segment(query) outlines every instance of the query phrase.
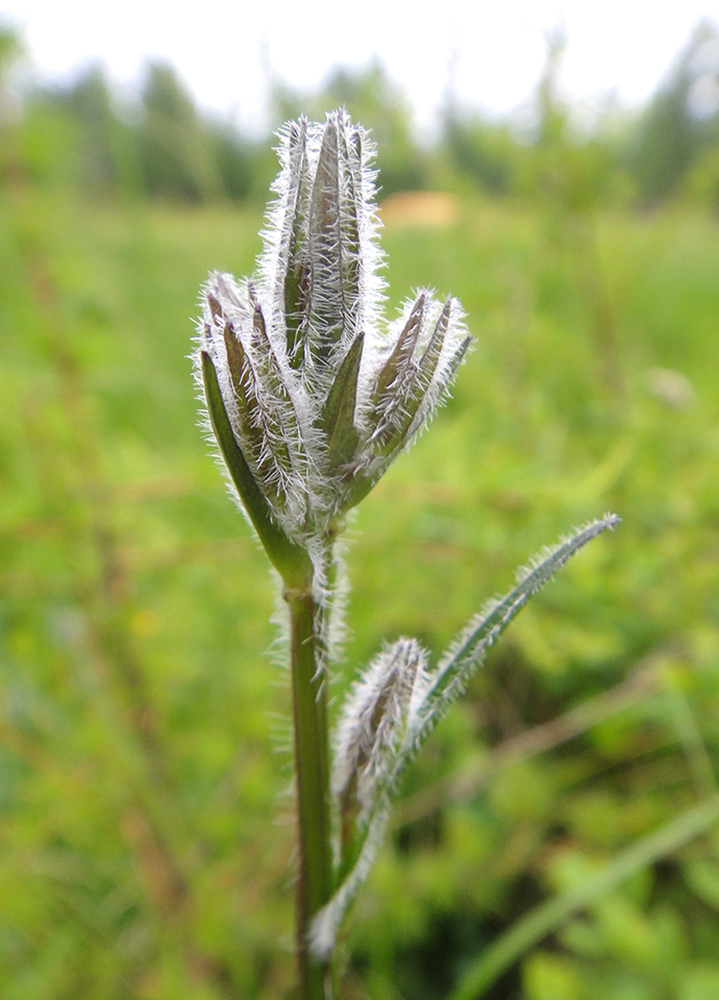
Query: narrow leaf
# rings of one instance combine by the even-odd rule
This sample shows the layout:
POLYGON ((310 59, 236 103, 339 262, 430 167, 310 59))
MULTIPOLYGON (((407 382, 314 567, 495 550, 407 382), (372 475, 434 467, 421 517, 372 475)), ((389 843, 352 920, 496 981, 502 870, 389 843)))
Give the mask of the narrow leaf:
POLYGON ((215 368, 208 353, 201 350, 201 363, 205 397, 213 430, 232 481, 236 488, 244 509, 271 561, 288 585, 304 581, 311 572, 311 564, 305 550, 289 539, 273 517, 270 505, 258 486, 232 430, 226 411, 215 368))
POLYGON ((423 720, 416 733, 414 746, 408 749, 408 756, 414 753, 424 742, 449 705, 464 689, 469 678, 483 660, 489 647, 495 642, 531 597, 541 589, 563 565, 585 545, 604 531, 615 527, 620 521, 616 514, 608 514, 604 518, 593 522, 534 559, 528 569, 519 570, 517 585, 501 599, 490 602, 466 627, 444 656, 430 680, 423 720))

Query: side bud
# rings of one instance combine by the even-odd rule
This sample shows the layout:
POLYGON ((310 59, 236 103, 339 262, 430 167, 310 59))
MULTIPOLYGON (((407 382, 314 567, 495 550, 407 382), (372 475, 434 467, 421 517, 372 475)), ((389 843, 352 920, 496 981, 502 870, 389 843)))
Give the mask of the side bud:
POLYGON ((369 665, 350 693, 337 726, 332 781, 332 791, 340 803, 344 824, 355 817, 360 826, 372 810, 391 773, 406 732, 412 728, 409 724, 416 700, 413 695, 417 689, 423 689, 426 683, 427 653, 415 640, 402 638, 378 655, 369 665))

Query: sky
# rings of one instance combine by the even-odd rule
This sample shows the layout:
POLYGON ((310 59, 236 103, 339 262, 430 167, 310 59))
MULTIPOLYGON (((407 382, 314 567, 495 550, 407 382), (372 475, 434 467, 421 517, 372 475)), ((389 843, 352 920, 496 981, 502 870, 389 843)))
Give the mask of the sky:
POLYGON ((239 127, 260 132, 264 126, 270 72, 301 91, 316 89, 334 65, 362 68, 375 56, 382 61, 391 79, 405 91, 414 113, 417 131, 430 133, 449 87, 459 101, 497 115, 515 110, 531 95, 545 61, 547 33, 562 28, 568 42, 561 76, 564 91, 576 102, 599 103, 611 95, 630 108, 642 103, 651 94, 700 19, 719 25, 719 0, 670 0, 662 5, 638 0, 490 0, 427 0, 421 6, 408 0, 301 0, 208 0, 182 6, 162 0, 123 0, 115 4, 101 4, 94 0, 0 0, 0 19, 20 29, 34 74, 44 81, 68 81, 90 63, 103 63, 112 82, 129 95, 137 89, 143 65, 149 58, 170 61, 201 106, 231 118, 239 127))

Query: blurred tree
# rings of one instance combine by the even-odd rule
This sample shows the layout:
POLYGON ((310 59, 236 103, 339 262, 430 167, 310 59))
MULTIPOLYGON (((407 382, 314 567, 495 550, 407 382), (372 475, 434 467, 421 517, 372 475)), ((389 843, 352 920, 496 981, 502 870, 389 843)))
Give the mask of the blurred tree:
POLYGON ((510 192, 514 184, 515 169, 518 158, 517 138, 508 122, 491 122, 476 112, 472 113, 462 112, 452 99, 442 111, 442 143, 453 172, 470 179, 474 184, 492 194, 504 195, 510 192))
POLYGON ((719 213, 719 143, 705 150, 698 158, 694 165, 688 171, 680 187, 687 202, 703 206, 715 214, 719 213))
POLYGON ((218 196, 222 190, 218 168, 212 154, 212 146, 207 128, 200 117, 191 97, 184 88, 173 68, 168 65, 153 63, 148 66, 142 94, 142 118, 139 126, 141 163, 146 190, 149 194, 187 201, 204 201, 218 196))
POLYGON ((113 189, 117 182, 111 135, 115 121, 108 87, 101 67, 97 66, 87 71, 74 86, 63 95, 65 108, 78 125, 81 133, 81 149, 79 155, 80 183, 92 190, 107 191, 113 189))
MULTIPOLYGON (((244 200, 253 193, 255 175, 264 153, 267 143, 263 143, 261 148, 256 146, 228 125, 221 122, 211 122, 207 124, 210 152, 224 194, 232 200, 244 200)), ((263 186, 263 198, 267 186, 263 186)))
POLYGON ((708 149, 719 144, 719 33, 716 27, 703 21, 696 28, 669 75, 650 103, 641 121, 630 157, 630 163, 641 201, 646 204, 656 203, 675 193, 684 177, 708 149))
MULTIPOLYGON (((140 105, 120 109, 100 65, 91 68, 68 87, 31 87, 18 107, 14 162, 20 163, 23 176, 36 183, 75 186, 82 194, 136 198, 146 195, 187 202, 206 201, 222 197, 243 199, 253 192, 261 175, 263 198, 276 166, 273 153, 271 169, 264 169, 267 143, 257 146, 222 121, 202 117, 170 66, 149 66, 140 105)), ((3 66, 10 63, 11 37, 0 38, 0 127, 6 124, 0 163, 8 161, 10 116, 1 112, 7 103, 3 66)))
POLYGON ((113 105, 113 99, 103 69, 99 65, 90 69, 68 90, 59 94, 58 101, 66 115, 74 122, 78 133, 77 166, 79 183, 82 190, 104 195, 122 193, 137 195, 141 184, 137 159, 136 138, 132 127, 118 116, 113 105))
POLYGON ((536 138, 518 170, 518 188, 537 205, 541 206, 548 257, 555 256, 561 269, 574 274, 575 289, 578 294, 599 371, 607 390, 613 395, 621 395, 623 383, 614 305, 603 277, 595 224, 595 213, 599 206, 611 200, 617 176, 617 163, 610 144, 594 136, 582 137, 572 127, 571 108, 561 93, 560 70, 566 47, 566 36, 560 28, 547 36, 547 55, 544 69, 536 90, 536 138))
POLYGON ((572 108, 563 94, 560 83, 560 72, 566 48, 566 36, 560 29, 547 36, 547 55, 544 69, 533 98, 536 124, 532 141, 519 161, 516 173, 517 190, 533 199, 549 200, 556 211, 582 211, 613 200, 617 188, 622 189, 617 176, 618 158, 609 135, 604 132, 601 117, 588 135, 579 134, 572 118, 572 108))
POLYGON ((20 143, 23 162, 29 177, 36 182, 65 184, 77 187, 84 195, 114 196, 121 194, 136 196, 140 194, 142 186, 137 155, 137 140, 134 127, 116 114, 113 98, 102 69, 99 65, 89 69, 74 83, 65 87, 36 87, 25 97, 20 143))
POLYGON ((454 173, 469 179, 479 188, 491 194, 519 194, 533 202, 538 198, 562 202, 566 209, 580 208, 616 197, 616 192, 624 187, 618 177, 617 141, 612 127, 608 127, 609 113, 596 115, 591 128, 584 132, 578 130, 573 119, 573 107, 562 95, 559 78, 566 42, 564 34, 558 30, 547 37, 547 56, 544 69, 532 99, 523 109, 523 119, 529 114, 529 125, 516 114, 499 120, 492 120, 476 111, 461 108, 451 88, 445 101, 442 116, 444 152, 454 173))

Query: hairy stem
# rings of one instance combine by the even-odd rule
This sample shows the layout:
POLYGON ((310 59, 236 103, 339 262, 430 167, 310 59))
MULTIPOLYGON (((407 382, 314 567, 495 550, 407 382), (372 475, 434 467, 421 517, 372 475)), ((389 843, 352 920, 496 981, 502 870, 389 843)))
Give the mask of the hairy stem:
POLYGON ((332 887, 330 832, 327 703, 327 685, 324 667, 320 664, 318 638, 316 634, 316 609, 311 587, 310 582, 305 589, 285 591, 290 615, 290 641, 299 858, 298 863, 296 937, 301 1000, 331 1000, 331 988, 328 964, 315 960, 309 952, 308 934, 312 919, 330 898, 332 887))

